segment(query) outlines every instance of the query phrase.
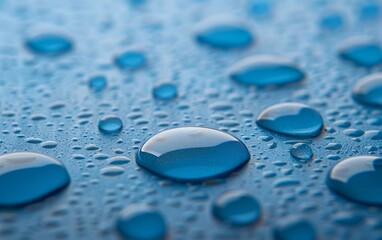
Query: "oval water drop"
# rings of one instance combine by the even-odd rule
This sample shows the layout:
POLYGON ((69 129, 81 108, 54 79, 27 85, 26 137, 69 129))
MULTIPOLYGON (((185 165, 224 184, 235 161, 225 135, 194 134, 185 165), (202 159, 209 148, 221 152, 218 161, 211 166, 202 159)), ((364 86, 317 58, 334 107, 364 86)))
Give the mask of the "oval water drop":
POLYGON ((177 92, 177 87, 175 84, 169 83, 162 83, 154 88, 153 90, 153 94, 154 98, 162 100, 168 100, 172 99, 176 97, 178 93, 177 92))
POLYGON ((152 172, 160 176, 179 181, 201 181, 230 173, 240 167, 250 159, 250 155, 245 145, 239 140, 231 135, 214 129, 199 127, 182 127, 168 130, 156 134, 145 142, 138 152, 136 160, 139 165, 152 172))
POLYGON ((99 76, 95 76, 90 78, 88 82, 88 85, 90 89, 96 92, 99 92, 106 88, 107 84, 107 78, 101 75, 99 76))
POLYGON ((273 105, 267 108, 261 112, 256 121, 258 125, 264 128, 277 133, 294 136, 303 137, 314 137, 319 135, 323 126, 323 120, 321 114, 315 110, 303 104, 299 103, 291 102, 286 103, 282 103, 273 105))
POLYGON ((27 204, 39 200, 48 196, 67 186, 71 180, 65 167, 58 161, 48 156, 42 154, 30 152, 17 152, 1 155, 0 158, 0 206, 5 207, 13 207, 27 204))
POLYGON ((356 84, 354 88, 353 89, 353 98, 359 102, 363 104, 369 105, 372 106, 382 107, 382 73, 375 73, 377 74, 372 74, 367 76, 363 78, 358 82, 356 84))
POLYGON ((146 57, 144 53, 136 50, 129 50, 115 57, 114 61, 117 66, 122 70, 134 70, 139 68, 146 64, 146 57))
POLYGON ((303 80, 305 77, 305 73, 299 68, 292 63, 290 61, 273 56, 252 56, 241 60, 232 66, 229 71, 229 75, 231 79, 235 81, 240 83, 259 86, 274 85, 287 84, 297 82, 303 80))
POLYGON ((341 49, 339 55, 344 59, 354 63, 355 64, 359 66, 368 67, 372 67, 374 66, 382 63, 382 49, 379 43, 366 41, 362 41, 360 42, 352 43, 341 49))
POLYGON ((305 160, 303 161, 311 160, 313 157, 313 152, 311 148, 308 144, 302 143, 295 143, 290 150, 290 154, 294 157, 299 160, 305 160))
POLYGON ((275 240, 315 240, 316 238, 316 232, 314 226, 307 220, 301 217, 297 216, 290 216, 278 222, 274 228, 274 236, 275 240))
POLYGON ((108 115, 101 118, 98 124, 98 127, 101 132, 108 134, 117 133, 121 131, 123 127, 123 125, 122 121, 119 117, 112 115, 108 115))
POLYGON ((27 48, 36 54, 50 56, 55 56, 60 55, 66 53, 72 49, 73 45, 72 41, 68 38, 64 36, 56 34, 41 34, 27 39, 26 44, 27 48))
POLYGON ((339 194, 349 199, 362 203, 376 205, 382 205, 382 190, 379 183, 382 181, 382 157, 366 155, 364 156, 356 156, 345 159, 339 162, 332 168, 327 177, 327 181, 326 182, 330 189, 339 194))

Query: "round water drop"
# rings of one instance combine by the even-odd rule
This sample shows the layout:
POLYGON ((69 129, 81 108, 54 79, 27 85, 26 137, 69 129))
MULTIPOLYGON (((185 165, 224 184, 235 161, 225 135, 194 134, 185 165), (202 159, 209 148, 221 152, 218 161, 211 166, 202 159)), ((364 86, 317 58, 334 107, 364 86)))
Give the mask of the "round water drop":
POLYGON ((358 81, 353 89, 353 98, 360 103, 372 106, 382 107, 382 73, 377 73, 365 77, 358 81))
POLYGON ((136 160, 139 165, 154 173, 164 177, 179 181, 201 181, 230 173, 240 167, 250 159, 250 155, 245 145, 239 140, 231 135, 214 129, 199 127, 183 127, 167 130, 156 134, 145 142, 138 152, 136 160))
POLYGON ((177 95, 177 88, 175 84, 169 83, 163 83, 158 86, 156 86, 153 90, 153 94, 154 98, 162 100, 169 100, 175 98, 177 95))
POLYGON ((293 64, 287 60, 283 59, 273 56, 253 56, 244 59, 235 64, 230 68, 229 73, 230 78, 240 83, 259 86, 274 85, 286 84, 300 81, 304 79, 305 75, 303 71, 293 64))
POLYGON ((296 216, 292 216, 285 219, 283 219, 277 223, 274 229, 274 236, 275 240, 314 240, 316 239, 316 235, 314 226, 307 220, 301 217, 296 216))
POLYGON ((365 67, 372 67, 374 66, 382 63, 382 49, 380 45, 378 43, 366 41, 361 42, 353 43, 352 43, 342 49, 339 54, 343 59, 350 61, 357 65, 365 67))
POLYGON ((66 37, 61 35, 53 34, 41 34, 28 39, 27 39, 26 43, 25 43, 28 49, 37 54, 50 56, 54 56, 63 54, 69 51, 73 48, 73 43, 66 37))
POLYGON ((382 157, 366 155, 364 156, 359 156, 351 157, 337 163, 331 170, 328 175, 326 183, 332 190, 341 195, 355 201, 367 204, 382 205, 382 190, 380 184, 382 180, 382 157))
POLYGON ((273 105, 267 108, 261 112, 256 121, 258 125, 264 128, 277 133, 294 136, 303 137, 314 137, 319 135, 323 126, 323 121, 322 117, 319 112, 303 104, 292 102, 282 103, 273 105))
POLYGON ((223 22, 212 22, 208 21, 199 25, 196 34, 196 39, 199 43, 207 45, 211 47, 224 49, 239 48, 245 47, 249 45, 253 42, 254 38, 251 32, 245 27, 239 24, 223 22))
POLYGON ((106 88, 107 84, 107 80, 106 77, 102 76, 93 76, 95 77, 91 77, 88 82, 88 85, 90 89, 97 92, 101 91, 106 88))
POLYGON ((132 70, 137 69, 143 66, 146 62, 146 57, 144 53, 136 50, 131 50, 123 53, 115 57, 114 61, 117 66, 122 70, 132 70))
POLYGON ((102 117, 99 122, 98 125, 99 130, 104 133, 109 134, 113 133, 117 133, 121 131, 123 127, 123 124, 120 118, 114 115, 109 115, 102 117))
POLYGON ((5 207, 13 207, 27 204, 39 200, 52 194, 63 188, 69 184, 70 178, 66 169, 60 162, 48 156, 41 154, 30 152, 18 152, 16 153, 5 154, 0 156, 0 206, 5 207))
POLYGON ((122 210, 117 220, 117 229, 124 239, 128 240, 132 239, 137 240, 158 240, 165 239, 167 231, 167 227, 166 223, 162 214, 150 206, 142 204, 135 204, 127 207, 122 210))
POLYGON ((290 150, 290 154, 297 159, 302 160, 311 160, 313 157, 313 152, 311 148, 308 144, 302 143, 296 143, 298 144, 294 144, 290 150))
POLYGON ((258 221, 261 215, 261 211, 260 206, 257 200, 250 194, 244 191, 238 190, 234 190, 232 191, 228 191, 222 194, 214 201, 212 209, 214 216, 219 220, 228 224, 235 226, 243 226, 255 223, 257 221, 258 221))

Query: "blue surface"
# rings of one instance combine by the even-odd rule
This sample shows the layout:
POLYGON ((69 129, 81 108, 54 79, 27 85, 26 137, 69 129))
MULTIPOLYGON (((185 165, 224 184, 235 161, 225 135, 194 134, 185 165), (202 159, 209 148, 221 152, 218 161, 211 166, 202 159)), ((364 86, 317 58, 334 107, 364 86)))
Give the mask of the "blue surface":
POLYGON ((0 58, 1 149, 3 153, 27 151, 42 153, 60 161, 68 171, 71 181, 66 189, 22 208, 0 210, 0 239, 71 239, 114 240, 122 238, 116 228, 122 209, 135 204, 148 204, 161 214, 166 221, 168 239, 273 239, 276 231, 286 224, 312 226, 316 239, 373 240, 382 238, 382 211, 380 207, 361 204, 332 191, 326 183, 327 176, 333 166, 341 160, 354 156, 366 155, 381 156, 382 109, 355 102, 352 89, 362 78, 382 71, 379 52, 360 54, 366 68, 340 56, 344 47, 367 42, 382 46, 381 1, 343 0, 332 1, 326 0, 299 1, 295 0, 192 0, 188 1, 118 0, 114 1, 40 0, 11 1, 3 0, 0 4, 1 29, 0 58), (202 183, 187 184, 173 182, 143 169, 135 161, 137 151, 146 140, 165 129, 187 126, 200 126, 218 129, 233 135, 242 141, 252 157, 243 167, 227 176, 202 183), (324 127, 317 137, 303 139, 275 133, 256 125, 257 116, 267 107, 284 102, 300 102, 318 111, 323 119, 324 127), (258 86, 232 81, 229 70, 243 59, 265 55, 285 59, 304 73, 304 78, 291 84, 258 86), (249 227, 240 228, 229 226, 216 219, 211 210, 214 200, 228 190, 243 190, 257 198, 261 211, 261 219, 249 227), (243 26, 253 34, 255 41, 243 48, 217 49, 198 42, 195 35, 200 24, 212 18, 219 24, 222 15, 227 15, 232 24, 243 26), (63 54, 40 54, 25 46, 28 39, 46 34, 63 36, 71 41, 71 48, 63 54), (119 133, 105 134, 98 129, 99 120, 106 115, 115 115, 123 121, 123 127, 119 133), (154 99, 152 89, 165 81, 177 86, 177 97, 166 101, 154 99), (313 160, 301 161, 290 155, 290 150, 295 143, 307 143, 313 151, 313 160), (332 12, 342 15, 342 26, 333 30, 323 27, 319 21, 332 12), (89 78, 101 75, 107 79, 107 87, 97 93, 89 86, 89 78), (132 58, 115 60, 127 52, 139 52, 132 58), (287 218, 301 216, 303 220, 296 222, 287 218))

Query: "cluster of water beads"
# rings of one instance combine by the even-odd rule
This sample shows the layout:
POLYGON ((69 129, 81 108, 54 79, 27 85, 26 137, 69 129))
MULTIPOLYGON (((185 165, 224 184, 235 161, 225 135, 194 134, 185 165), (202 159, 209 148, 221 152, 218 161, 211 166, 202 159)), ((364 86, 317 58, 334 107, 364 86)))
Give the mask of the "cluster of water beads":
POLYGON ((136 159, 137 164, 158 175, 164 177, 179 181, 200 181, 228 174, 235 170, 244 164, 250 159, 250 155, 245 145, 238 139, 226 133, 214 129, 199 127, 182 127, 163 131, 155 135, 146 141, 138 151, 136 159))
POLYGON ((66 168, 58 161, 48 156, 42 154, 30 152, 18 152, 1 155, 0 158, 0 207, 13 207, 28 204, 44 198, 62 189, 69 184, 70 178, 66 168))
POLYGON ((73 48, 73 44, 71 40, 68 38, 64 36, 57 34, 41 34, 27 39, 26 43, 25 43, 28 49, 37 54, 42 55, 51 56, 55 56, 63 54, 69 51, 73 48))
POLYGON ((296 66, 289 61, 275 56, 261 56, 252 56, 241 60, 230 68, 229 73, 230 78, 240 83, 259 86, 274 85, 287 84, 300 81, 304 79, 305 73, 296 66))

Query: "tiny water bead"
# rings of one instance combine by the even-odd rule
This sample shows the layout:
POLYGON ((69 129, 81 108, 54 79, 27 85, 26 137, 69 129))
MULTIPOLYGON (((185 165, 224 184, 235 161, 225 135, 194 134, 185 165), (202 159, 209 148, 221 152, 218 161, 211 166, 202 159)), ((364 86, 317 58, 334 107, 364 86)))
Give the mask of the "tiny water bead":
POLYGON ((123 125, 122 120, 118 117, 114 115, 107 115, 103 117, 102 117, 99 122, 98 125, 99 130, 104 133, 108 134, 117 133, 121 131, 123 127, 123 125))
POLYGON ((362 203, 376 205, 382 205, 382 191, 379 183, 382 181, 382 158, 378 156, 365 155, 363 156, 356 156, 345 159, 337 163, 331 170, 328 175, 326 182, 330 189, 339 194, 349 199, 362 203))
POLYGON ((124 239, 128 240, 132 239, 137 240, 158 240, 165 239, 167 231, 167 226, 164 218, 162 214, 149 205, 141 204, 133 204, 123 209, 118 217, 116 226, 119 232, 124 239))
POLYGON ((314 226, 307 220, 302 217, 296 216, 291 216, 286 218, 279 221, 274 228, 274 236, 275 240, 315 240, 316 238, 316 232, 314 226))
POLYGON ((213 202, 212 211, 214 216, 219 220, 230 225, 237 226, 245 226, 254 223, 258 221, 261 215, 261 209, 259 204, 257 200, 250 194, 244 191, 240 190, 231 190, 233 191, 228 191, 222 194, 213 202))
POLYGON ((162 100, 169 100, 177 97, 178 93, 177 92, 177 87, 175 84, 169 83, 163 83, 159 85, 155 87, 154 86, 153 93, 154 98, 162 100))
POLYGON ((354 64, 365 67, 372 67, 374 66, 382 63, 382 49, 380 45, 380 44, 373 42, 359 42, 347 46, 340 50, 340 51, 339 55, 344 59, 354 63, 354 64))
POLYGON ((290 154, 297 159, 302 160, 311 160, 313 157, 313 152, 311 148, 308 144, 302 143, 296 143, 298 144, 294 144, 290 150, 290 154))
POLYGON ((107 80, 106 77, 102 76, 94 76, 89 79, 88 84, 89 88, 94 91, 97 92, 101 91, 106 88, 107 84, 107 80))
POLYGON ((179 181, 201 181, 228 174, 237 169, 250 159, 250 155, 245 145, 238 139, 229 134, 213 129, 201 127, 181 127, 163 131, 153 136, 145 142, 138 152, 136 158, 137 164, 154 173, 160 176, 179 181))
POLYGON ((264 128, 277 133, 299 137, 314 137, 319 135, 323 126, 323 120, 321 114, 312 108, 306 105, 300 103, 290 102, 272 105, 261 112, 256 121, 258 125, 264 128))
POLYGON ((132 50, 124 52, 123 53, 115 57, 114 61, 117 66, 122 70, 134 70, 139 68, 146 64, 146 57, 144 53, 140 51, 135 50, 132 50))
POLYGON ((365 77, 358 81, 353 89, 353 98, 360 103, 372 106, 382 107, 382 73, 375 73, 377 74, 372 74, 365 77))
POLYGON ((196 39, 199 43, 207 45, 211 47, 225 49, 236 48, 240 48, 245 47, 251 44, 254 40, 252 33, 246 28, 242 26, 234 24, 220 23, 212 23, 206 22, 208 23, 202 23, 199 27, 196 34, 196 39))
POLYGON ((68 38, 64 36, 56 34, 42 34, 30 38, 26 40, 26 45, 28 49, 35 53, 40 55, 55 56, 60 55, 66 53, 72 49, 73 45, 72 41, 68 38))
POLYGON ((1 155, 0 158, 0 207, 13 207, 23 205, 37 201, 54 193, 68 185, 70 181, 70 178, 66 169, 60 162, 48 156, 42 154, 30 152, 18 152, 1 155))
POLYGON ((305 73, 291 62, 285 59, 279 58, 275 56, 261 56, 252 56, 241 60, 232 66, 229 71, 229 75, 231 79, 235 81, 240 83, 259 86, 274 85, 287 84, 297 82, 303 80, 305 77, 305 73))

